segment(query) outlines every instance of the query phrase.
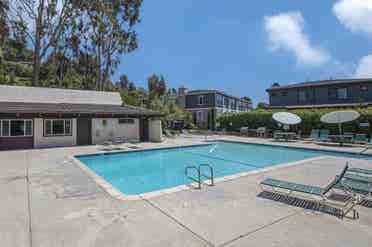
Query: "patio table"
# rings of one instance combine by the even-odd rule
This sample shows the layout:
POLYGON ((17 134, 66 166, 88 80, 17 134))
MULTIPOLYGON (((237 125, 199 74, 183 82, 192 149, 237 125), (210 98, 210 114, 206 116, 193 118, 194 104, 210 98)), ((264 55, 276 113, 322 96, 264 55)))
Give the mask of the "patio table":
POLYGON ((295 138, 297 134, 294 132, 275 132, 274 137, 276 139, 284 139, 286 141, 295 139, 295 138))

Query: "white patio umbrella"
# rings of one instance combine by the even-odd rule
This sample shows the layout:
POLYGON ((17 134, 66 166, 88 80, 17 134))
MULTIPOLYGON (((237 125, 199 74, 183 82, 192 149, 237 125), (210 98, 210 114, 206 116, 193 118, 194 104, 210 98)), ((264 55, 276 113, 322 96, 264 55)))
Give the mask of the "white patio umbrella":
POLYGON ((361 116, 360 115, 358 112, 351 110, 347 110, 349 111, 336 111, 328 113, 322 116, 320 120, 324 123, 334 124, 338 124, 339 128, 339 132, 341 136, 342 133, 342 123, 344 123, 356 120, 357 119, 361 116))
POLYGON ((302 122, 301 118, 297 115, 292 113, 286 112, 276 112, 278 113, 274 113, 272 117, 273 117, 274 120, 282 124, 287 125, 296 125, 302 122))

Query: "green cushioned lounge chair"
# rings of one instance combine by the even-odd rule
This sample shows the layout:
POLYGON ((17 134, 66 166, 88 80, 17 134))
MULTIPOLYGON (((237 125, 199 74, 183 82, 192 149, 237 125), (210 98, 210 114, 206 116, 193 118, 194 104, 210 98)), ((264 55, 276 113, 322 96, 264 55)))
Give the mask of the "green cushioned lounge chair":
POLYGON ((355 177, 354 176, 352 180, 347 176, 345 176, 340 183, 339 183, 334 187, 337 188, 341 189, 343 188, 353 192, 354 193, 358 195, 363 199, 368 199, 368 200, 372 199, 372 185, 363 181, 361 181, 361 176, 355 177))
POLYGON ((309 138, 306 138, 303 140, 308 141, 314 141, 319 139, 319 129, 312 129, 310 134, 309 138))
POLYGON ((369 175, 372 175, 372 171, 371 169, 355 168, 350 168, 349 167, 348 172, 357 173, 369 175))
POLYGON ((356 173, 354 172, 347 172, 341 182, 335 186, 339 188, 344 187, 348 190, 351 191, 356 194, 360 195, 362 199, 366 199, 371 200, 372 198, 372 177, 370 176, 363 176, 358 174, 371 174, 372 170, 357 168, 350 168, 354 171, 360 171, 356 173))
POLYGON ((300 197, 300 195, 306 195, 301 199, 310 200, 320 205, 327 205, 337 207, 342 213, 341 217, 346 216, 349 212, 353 211, 353 217, 356 218, 357 214, 354 208, 359 202, 359 198, 354 194, 347 191, 347 187, 337 186, 341 182, 345 175, 348 168, 347 164, 342 171, 340 175, 336 176, 327 186, 321 187, 290 182, 276 179, 268 178, 262 181, 260 185, 263 191, 267 191, 266 187, 267 188, 271 188, 271 192, 277 193, 282 195, 289 196, 295 193, 298 194, 296 197, 300 197), (329 198, 330 191, 334 189, 342 190, 350 196, 348 200, 343 203, 337 202, 329 198))
POLYGON ((357 174, 351 173, 346 173, 344 177, 345 178, 349 180, 360 181, 358 182, 366 183, 372 185, 372 177, 368 176, 362 176, 357 174))
POLYGON ((329 134, 330 131, 327 129, 321 129, 319 133, 319 139, 318 137, 317 141, 325 142, 329 142, 330 141, 329 134))
POLYGON ((169 130, 164 130, 164 135, 169 138, 173 138, 176 136, 169 130))

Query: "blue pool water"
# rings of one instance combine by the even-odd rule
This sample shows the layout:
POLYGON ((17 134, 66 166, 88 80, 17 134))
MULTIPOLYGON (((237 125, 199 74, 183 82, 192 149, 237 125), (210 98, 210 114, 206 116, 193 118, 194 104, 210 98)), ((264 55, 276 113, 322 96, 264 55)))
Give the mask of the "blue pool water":
MULTIPOLYGON (((219 143, 199 146, 140 151, 118 153, 77 156, 77 158, 97 174, 113 185, 117 189, 126 194, 139 194, 173 187, 193 182, 185 177, 185 167, 191 165, 198 165, 204 163, 210 164, 214 169, 216 178, 243 172, 255 170, 279 164, 297 161, 327 155, 361 158, 361 156, 343 153, 316 151, 301 149, 263 145, 222 142, 219 143)), ((364 156, 363 158, 371 159, 370 157, 364 156)))

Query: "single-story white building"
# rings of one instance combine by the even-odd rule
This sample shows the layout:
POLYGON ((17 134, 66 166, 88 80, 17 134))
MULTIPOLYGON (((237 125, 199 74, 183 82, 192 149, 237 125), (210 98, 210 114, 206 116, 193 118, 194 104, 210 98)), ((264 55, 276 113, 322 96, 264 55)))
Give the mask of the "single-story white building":
POLYGON ((98 144, 111 139, 122 138, 130 140, 160 142, 162 137, 161 124, 161 113, 130 106, 123 106, 120 94, 116 92, 108 92, 31 87, 0 85, 0 150, 35 148, 98 144))

